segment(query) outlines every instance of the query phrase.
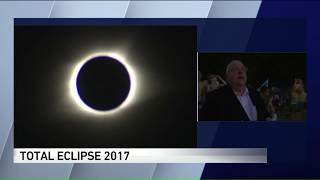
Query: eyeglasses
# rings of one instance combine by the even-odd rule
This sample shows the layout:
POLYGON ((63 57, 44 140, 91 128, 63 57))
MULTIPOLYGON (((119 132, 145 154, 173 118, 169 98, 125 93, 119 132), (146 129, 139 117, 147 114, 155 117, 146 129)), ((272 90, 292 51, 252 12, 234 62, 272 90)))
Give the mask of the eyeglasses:
POLYGON ((246 73, 248 70, 248 68, 244 66, 242 67, 234 67, 229 69, 229 72, 234 73, 242 72, 246 73))

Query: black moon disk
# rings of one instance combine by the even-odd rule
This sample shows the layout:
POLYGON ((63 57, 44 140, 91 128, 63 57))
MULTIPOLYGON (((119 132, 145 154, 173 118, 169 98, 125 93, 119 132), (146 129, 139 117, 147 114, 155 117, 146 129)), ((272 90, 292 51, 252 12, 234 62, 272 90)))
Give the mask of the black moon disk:
POLYGON ((78 93, 83 102, 88 106, 96 110, 105 111, 113 109, 119 106, 127 97, 129 93, 130 89, 130 77, 126 67, 117 60, 111 57, 105 56, 99 56, 88 60, 81 68, 78 74, 76 82, 77 86, 78 93))

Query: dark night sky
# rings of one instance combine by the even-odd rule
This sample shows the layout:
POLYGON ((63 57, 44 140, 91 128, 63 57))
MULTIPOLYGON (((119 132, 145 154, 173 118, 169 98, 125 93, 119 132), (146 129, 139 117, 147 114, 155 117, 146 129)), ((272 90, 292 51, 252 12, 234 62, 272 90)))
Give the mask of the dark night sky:
POLYGON ((305 88, 307 84, 306 79, 306 53, 200 53, 198 59, 199 57, 199 70, 203 73, 203 78, 207 78, 208 74, 218 74, 224 78, 225 72, 226 67, 229 62, 235 59, 242 61, 248 68, 248 84, 254 88, 258 88, 265 80, 269 79, 270 85, 275 86, 279 88, 288 88, 292 86, 295 78, 302 78, 305 83, 305 88))
POLYGON ((196 93, 197 89, 196 52, 196 28, 191 26, 83 26, 16 26, 14 32, 14 84, 15 88, 14 99, 14 120, 15 128, 14 140, 16 148, 49 147, 154 147, 196 147, 196 112, 197 98, 196 93), (104 50, 109 51, 118 50, 125 52, 127 59, 133 66, 138 75, 138 84, 136 96, 130 107, 118 114, 110 116, 98 116, 82 112, 69 97, 68 84, 74 65, 87 55, 97 50, 104 50))

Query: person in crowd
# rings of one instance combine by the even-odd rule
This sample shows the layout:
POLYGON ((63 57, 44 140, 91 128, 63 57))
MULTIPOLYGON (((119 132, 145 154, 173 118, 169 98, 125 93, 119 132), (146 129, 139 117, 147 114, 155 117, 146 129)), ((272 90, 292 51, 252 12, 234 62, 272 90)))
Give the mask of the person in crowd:
POLYGON ((304 83, 302 79, 298 78, 294 80, 294 83, 292 87, 291 94, 291 108, 293 112, 292 113, 292 119, 297 119, 301 120, 305 119, 305 110, 307 99, 307 94, 305 91, 304 87, 304 83))

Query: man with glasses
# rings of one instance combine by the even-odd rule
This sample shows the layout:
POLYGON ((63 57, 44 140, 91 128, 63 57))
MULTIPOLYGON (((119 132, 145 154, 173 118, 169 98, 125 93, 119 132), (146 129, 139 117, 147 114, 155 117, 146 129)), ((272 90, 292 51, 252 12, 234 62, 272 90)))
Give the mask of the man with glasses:
POLYGON ((237 60, 233 60, 227 65, 226 70, 226 80, 228 85, 210 93, 207 97, 207 101, 204 107, 202 120, 214 120, 218 121, 223 120, 240 121, 238 120, 245 121, 270 120, 275 120, 276 116, 273 108, 269 106, 273 106, 271 102, 268 106, 269 112, 266 109, 266 107, 262 99, 256 90, 247 87, 247 68, 241 61, 237 60))

